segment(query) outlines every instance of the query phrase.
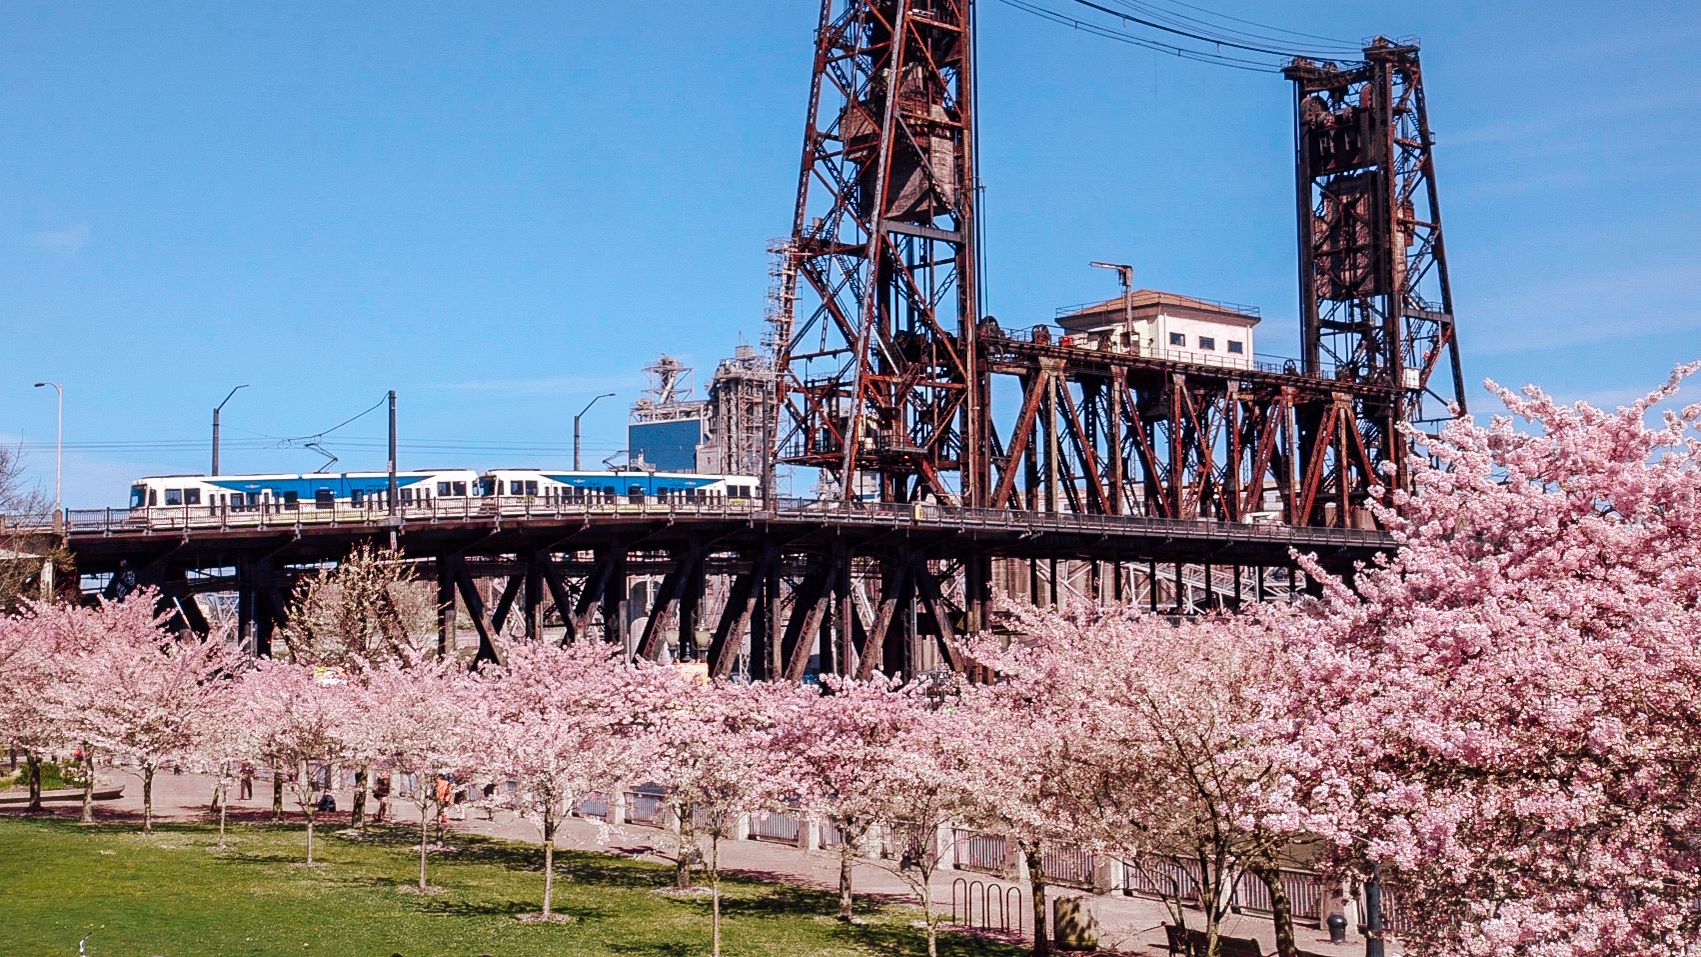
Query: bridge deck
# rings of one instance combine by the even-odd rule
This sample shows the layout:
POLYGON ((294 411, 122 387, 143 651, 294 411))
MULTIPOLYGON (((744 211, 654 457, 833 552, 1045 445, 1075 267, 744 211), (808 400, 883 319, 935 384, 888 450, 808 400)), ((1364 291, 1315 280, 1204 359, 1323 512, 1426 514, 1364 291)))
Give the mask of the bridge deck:
POLYGON ((335 559, 357 542, 386 537, 393 528, 406 550, 418 554, 500 555, 539 549, 571 551, 617 540, 634 550, 665 550, 688 542, 737 548, 764 541, 786 551, 905 543, 919 552, 962 549, 1010 557, 1141 560, 1145 559, 1288 564, 1291 550, 1314 553, 1329 565, 1349 564, 1393 547, 1393 539, 1382 531, 1063 513, 1038 514, 929 505, 902 506, 810 500, 779 500, 770 508, 754 503, 658 504, 567 503, 484 499, 406 507, 393 516, 381 510, 300 508, 242 512, 216 511, 202 507, 73 511, 68 516, 68 541, 82 572, 110 571, 122 559, 134 564, 162 560, 203 566, 261 552, 296 561, 335 559))

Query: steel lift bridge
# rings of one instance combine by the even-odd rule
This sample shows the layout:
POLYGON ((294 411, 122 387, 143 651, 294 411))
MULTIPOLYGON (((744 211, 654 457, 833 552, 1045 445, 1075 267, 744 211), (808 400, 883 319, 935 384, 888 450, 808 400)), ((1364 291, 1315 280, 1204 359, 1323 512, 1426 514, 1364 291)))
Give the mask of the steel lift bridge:
POLYGON ((638 656, 705 660, 711 673, 798 680, 813 670, 862 675, 958 667, 951 638, 989 626, 996 591, 1043 603, 1095 597, 1182 615, 1295 593, 1294 550, 1344 571, 1392 545, 1366 506, 1373 496, 1407 480, 1412 445, 1401 429, 1443 418, 1464 402, 1417 47, 1376 40, 1356 63, 1293 61, 1285 71, 1294 88, 1304 361, 1279 367, 1226 368, 1128 352, 1074 348, 1044 335, 1010 333, 980 313, 978 291, 974 24, 971 0, 823 0, 815 45, 792 234, 778 245, 770 331, 777 399, 764 496, 748 504, 565 504, 503 499, 309 521, 288 512, 239 526, 214 516, 140 528, 122 512, 71 515, 69 540, 82 573, 126 572, 161 588, 185 628, 208 627, 197 594, 236 592, 239 624, 261 652, 289 613, 291 583, 361 542, 390 537, 437 583, 444 645, 477 639, 478 655, 500 659, 505 640, 551 637, 616 641, 638 656), (815 471, 830 495, 785 501, 771 494, 776 465, 815 471))

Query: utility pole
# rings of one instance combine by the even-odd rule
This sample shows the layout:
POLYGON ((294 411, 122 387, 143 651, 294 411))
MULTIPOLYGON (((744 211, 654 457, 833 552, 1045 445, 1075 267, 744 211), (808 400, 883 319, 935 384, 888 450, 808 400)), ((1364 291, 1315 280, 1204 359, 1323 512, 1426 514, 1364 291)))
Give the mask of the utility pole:
MULTIPOLYGON (((397 514, 398 504, 397 459, 397 395, 395 390, 389 390, 388 395, 388 492, 387 496, 388 514, 393 517, 397 514)), ((392 528, 392 538, 394 533, 392 528)))
POLYGON ((572 468, 575 472, 580 470, 581 464, 581 419, 601 398, 613 397, 616 393, 605 393, 593 397, 587 404, 573 419, 573 449, 572 468))
POLYGON ((212 450, 210 475, 220 475, 220 433, 221 429, 220 420, 222 409, 238 391, 249 386, 246 384, 235 386, 227 395, 213 410, 212 427, 212 450))

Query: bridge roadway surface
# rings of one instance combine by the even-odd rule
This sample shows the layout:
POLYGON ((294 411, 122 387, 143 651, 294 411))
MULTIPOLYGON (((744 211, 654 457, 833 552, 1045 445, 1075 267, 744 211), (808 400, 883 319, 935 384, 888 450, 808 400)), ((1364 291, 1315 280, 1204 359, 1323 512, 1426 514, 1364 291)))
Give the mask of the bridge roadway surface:
MULTIPOLYGON (((786 844, 740 839, 722 844, 722 858, 729 872, 757 879, 837 890, 837 856, 829 851, 804 851, 786 844)), ((1099 923, 1104 956, 1153 957, 1167 952, 1161 925, 1170 919, 1158 901, 1112 893, 1090 897, 1090 908, 1099 923)), ((583 852, 620 854, 660 862, 669 836, 658 828, 628 824, 606 829, 601 823, 573 817, 562 826, 557 846, 583 852)), ((161 774, 155 778, 155 812, 163 818, 177 820, 213 820, 208 807, 215 779, 207 774, 161 774)), ((468 810, 466 820, 449 819, 449 831, 466 831, 535 845, 539 840, 537 828, 524 818, 499 810, 489 821, 481 810, 468 810)), ((103 782, 125 785, 122 797, 97 804, 97 819, 125 818, 140 821, 140 775, 117 767, 102 773, 103 782)), ((869 861, 857 867, 854 878, 857 894, 913 903, 914 899, 907 886, 880 865, 869 861)), ((1295 927, 1296 942, 1305 951, 1325 957, 1357 957, 1365 952, 1363 938, 1350 931, 1346 943, 1331 946, 1326 930, 1302 922, 1295 927)), ((1263 953, 1275 952, 1274 930, 1268 918, 1238 913, 1229 917, 1224 934, 1258 939, 1263 953)), ((937 872, 933 889, 935 904, 949 914, 953 882, 959 878, 984 881, 1006 888, 1014 885, 979 874, 946 868, 937 872)), ((257 780, 253 800, 232 800, 232 814, 245 817, 270 812, 270 784, 257 780)), ((335 793, 341 813, 327 821, 321 817, 321 834, 334 830, 339 816, 345 823, 353 792, 344 787, 335 793)), ((406 821, 418 811, 406 803, 391 802, 392 820, 406 821)), ((58 815, 77 815, 79 805, 71 802, 47 807, 58 815)), ((1052 895, 1079 896, 1083 891, 1054 887, 1052 895)), ((1399 941, 1391 940, 1387 947, 1390 957, 1403 952, 1399 941)), ((1196 925, 1200 914, 1190 910, 1189 922, 1196 925)), ((1021 885, 1025 905, 1028 890, 1021 885)), ((1031 918, 1022 925, 1030 931, 1031 918)))
POLYGON ((541 551, 572 552, 617 544, 630 552, 664 552, 687 545, 731 553, 771 546, 791 555, 847 548, 856 556, 875 556, 901 549, 941 559, 977 554, 1007 558, 1273 566, 1291 565, 1293 551, 1314 554, 1325 566, 1344 570, 1394 547, 1394 539, 1383 531, 1101 515, 980 510, 933 505, 905 506, 790 499, 776 501, 774 508, 738 503, 678 504, 559 503, 520 499, 473 499, 405 508, 393 516, 381 510, 337 508, 227 512, 198 507, 148 509, 146 515, 125 509, 73 510, 67 514, 67 542, 83 574, 113 572, 124 561, 134 568, 164 563, 183 568, 218 568, 261 554, 283 563, 334 561, 359 542, 384 541, 393 529, 403 550, 413 556, 501 556, 541 551))

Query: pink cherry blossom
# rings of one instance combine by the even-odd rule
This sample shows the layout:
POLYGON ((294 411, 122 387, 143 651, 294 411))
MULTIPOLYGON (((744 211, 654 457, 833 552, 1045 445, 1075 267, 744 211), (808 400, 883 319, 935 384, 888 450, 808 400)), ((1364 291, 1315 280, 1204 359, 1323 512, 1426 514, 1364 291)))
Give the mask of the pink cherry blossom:
POLYGON ((259 732, 254 742, 256 761, 285 775, 306 821, 306 864, 313 865, 317 789, 314 784, 315 767, 326 769, 360 750, 355 728, 360 718, 356 694, 344 679, 332 672, 267 659, 242 678, 237 687, 238 703, 259 732))
POLYGON ((544 847, 544 885, 541 918, 551 920, 554 895, 554 853, 558 828, 579 800, 594 790, 609 791, 632 775, 626 717, 620 707, 628 667, 614 659, 612 647, 587 642, 560 647, 545 643, 515 642, 508 649, 503 666, 488 670, 480 683, 476 711, 484 769, 494 776, 512 783, 508 800, 515 811, 538 825, 544 847))
POLYGON ((1456 422, 1427 446, 1437 465, 1417 469, 1415 494, 1395 496, 1390 519, 1403 547, 1391 561, 1360 571, 1351 589, 1328 578, 1322 599, 1270 620, 1288 643, 1290 680, 1275 684, 1274 701, 1286 714, 1295 762, 1286 810, 1332 840, 1348 860, 1378 862, 1406 913, 1423 915, 1408 932, 1407 953, 1581 957, 1682 953, 1701 940, 1701 610, 1701 405, 1661 411, 1690 366, 1646 399, 1614 412, 1560 404, 1538 390, 1501 394, 1511 413, 1482 426, 1456 422))

